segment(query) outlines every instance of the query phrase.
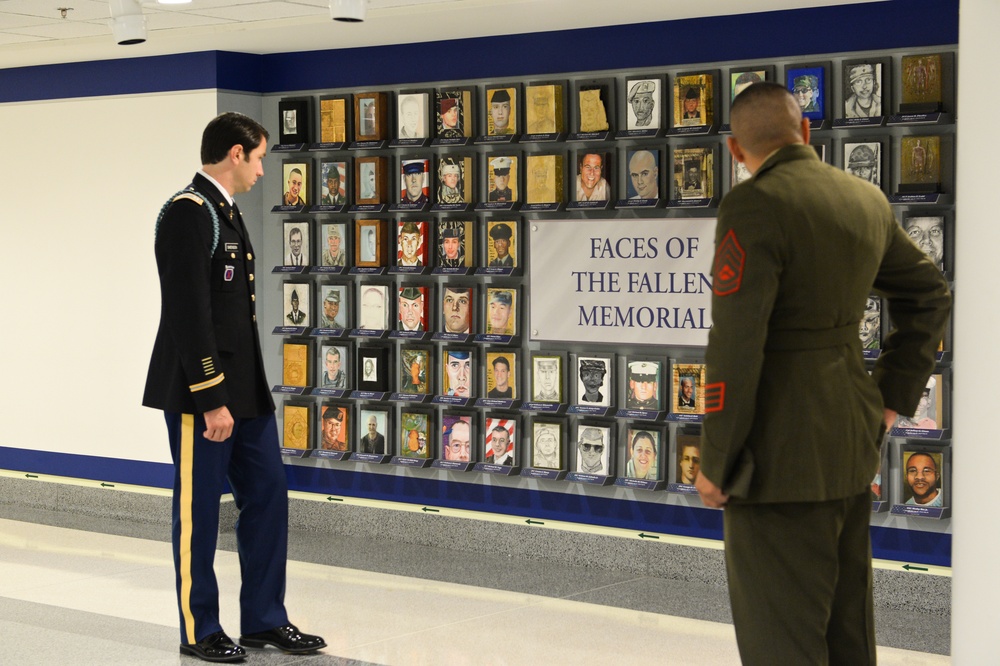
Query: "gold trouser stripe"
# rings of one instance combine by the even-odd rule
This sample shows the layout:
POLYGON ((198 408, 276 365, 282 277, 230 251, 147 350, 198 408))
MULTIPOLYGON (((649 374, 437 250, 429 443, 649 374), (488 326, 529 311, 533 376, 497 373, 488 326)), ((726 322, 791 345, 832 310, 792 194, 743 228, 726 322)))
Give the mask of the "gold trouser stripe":
POLYGON ((191 392, 196 392, 205 389, 210 388, 220 383, 224 380, 224 374, 220 373, 219 375, 210 380, 188 386, 191 392))
POLYGON ((188 643, 196 643, 194 620, 191 607, 192 574, 191 569, 192 555, 193 471, 194 439, 194 414, 181 414, 180 467, 180 493, 179 508, 181 525, 179 546, 180 566, 179 574, 181 579, 180 603, 185 625, 188 643))

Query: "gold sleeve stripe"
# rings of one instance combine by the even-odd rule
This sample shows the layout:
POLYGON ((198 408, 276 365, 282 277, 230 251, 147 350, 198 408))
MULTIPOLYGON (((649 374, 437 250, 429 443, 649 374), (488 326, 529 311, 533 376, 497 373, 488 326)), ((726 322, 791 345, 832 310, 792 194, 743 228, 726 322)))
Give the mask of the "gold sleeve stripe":
POLYGON ((219 375, 209 380, 189 386, 190 392, 195 392, 213 387, 225 380, 224 373, 220 373, 219 375))
POLYGON ((180 484, 179 493, 180 542, 178 546, 180 563, 179 572, 181 581, 180 602, 187 642, 194 644, 197 640, 193 613, 191 609, 192 573, 193 493, 194 420, 194 414, 181 414, 181 429, 179 467, 180 484))

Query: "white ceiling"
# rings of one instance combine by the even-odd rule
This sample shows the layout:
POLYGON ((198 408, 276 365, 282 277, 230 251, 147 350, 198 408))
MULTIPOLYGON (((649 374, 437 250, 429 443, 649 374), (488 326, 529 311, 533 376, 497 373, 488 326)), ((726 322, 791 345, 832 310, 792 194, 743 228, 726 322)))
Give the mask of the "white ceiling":
POLYGON ((148 32, 146 43, 119 47, 113 40, 109 24, 110 12, 108 0, 0 0, 0 68, 214 50, 223 50, 258 54, 431 41, 446 39, 588 27, 830 5, 853 4, 872 0, 421 0, 369 0, 368 20, 358 25, 330 21, 327 0, 197 0, 185 5, 159 5, 153 0, 143 0, 148 32), (68 8, 64 19, 60 8, 68 8))

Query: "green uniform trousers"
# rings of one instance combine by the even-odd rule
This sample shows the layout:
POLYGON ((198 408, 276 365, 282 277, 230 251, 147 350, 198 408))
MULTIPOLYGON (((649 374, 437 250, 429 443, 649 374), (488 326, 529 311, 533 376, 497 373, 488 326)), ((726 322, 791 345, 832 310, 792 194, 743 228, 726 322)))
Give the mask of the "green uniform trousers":
POLYGON ((842 665, 861 666, 876 663, 869 523, 872 502, 868 492, 849 498, 816 502, 728 504, 724 512, 725 548, 730 596, 740 655, 744 665, 842 665))

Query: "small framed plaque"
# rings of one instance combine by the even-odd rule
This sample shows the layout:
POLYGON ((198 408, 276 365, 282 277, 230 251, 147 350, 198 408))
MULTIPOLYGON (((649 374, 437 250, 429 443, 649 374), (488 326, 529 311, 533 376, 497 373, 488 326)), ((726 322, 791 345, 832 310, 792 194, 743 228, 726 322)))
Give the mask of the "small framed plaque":
POLYGON ((899 415, 891 433, 895 436, 930 437, 932 433, 923 431, 941 431, 947 427, 944 400, 944 374, 935 374, 929 378, 921 395, 916 412, 911 416, 899 415))
POLYGON ((310 111, 311 99, 285 99, 279 101, 280 130, 279 135, 280 144, 303 144, 312 142, 311 117, 310 111))
POLYGON ((475 332, 474 311, 473 305, 474 301, 474 287, 451 284, 445 284, 441 292, 441 325, 439 330, 445 333, 461 335, 470 335, 475 332))
POLYGON ((694 490, 694 484, 700 470, 700 457, 701 437, 700 433, 690 430, 678 430, 676 437, 676 452, 675 483, 690 491, 694 490))
POLYGON ((413 140, 420 142, 430 138, 429 105, 430 95, 426 92, 401 92, 396 96, 398 125, 397 138, 408 143, 413 140))
POLYGON ((350 246, 347 223, 341 222, 322 223, 321 232, 322 243, 321 256, 321 266, 325 268, 343 268, 348 265, 347 248, 350 246))
POLYGON ((514 287, 488 287, 486 291, 486 322, 485 331, 486 335, 515 336, 519 335, 518 322, 518 289, 514 287))
POLYGON ((631 78, 626 80, 626 129, 635 136, 655 136, 661 127, 663 108, 662 96, 664 83, 660 77, 631 78))
POLYGON ((349 379, 351 375, 350 354, 350 347, 346 345, 328 345, 324 344, 319 347, 319 380, 316 385, 321 388, 344 390, 351 388, 351 383, 349 379))
MULTIPOLYGON (((900 447, 900 503, 906 507, 930 509, 947 507, 946 490, 944 480, 946 468, 945 451, 933 449, 929 447, 916 447, 908 444, 900 447)), ((914 515, 920 515, 915 510, 914 515)))
POLYGON ((883 121, 885 113, 891 107, 888 95, 892 88, 890 83, 891 63, 890 58, 866 58, 846 61, 842 65, 842 95, 843 103, 840 118, 836 124, 840 126, 859 126, 880 125, 883 121))
POLYGON ((305 220, 283 222, 284 239, 283 266, 292 267, 307 267, 311 264, 310 249, 310 220, 305 220))
POLYGON ((325 404, 320 407, 320 420, 321 442, 319 448, 330 451, 348 451, 348 443, 350 439, 350 409, 349 405, 331 404, 325 404))
POLYGON ((427 265, 428 229, 427 221, 409 220, 401 220, 396 223, 397 233, 397 250, 395 254, 395 266, 400 267, 423 267, 427 265))
POLYGON ((385 204, 387 200, 387 158, 383 156, 375 157, 360 157, 355 160, 355 202, 359 205, 366 205, 385 204))
POLYGON ((813 128, 818 129, 827 115, 827 100, 829 96, 829 83, 828 79, 829 63, 799 64, 788 66, 785 71, 786 86, 798 104, 804 118, 808 118, 813 128))
POLYGON ((520 422, 517 416, 509 416, 493 413, 487 415, 484 421, 484 430, 482 454, 482 460, 489 464, 511 466, 516 466, 520 464, 518 454, 518 445, 520 434, 520 422))
POLYGON ((882 304, 881 298, 873 294, 866 299, 865 310, 859 325, 859 335, 862 345, 862 349, 866 358, 876 358, 881 350, 882 334, 882 322, 881 318, 882 304))
POLYGON ((775 81, 775 69, 773 65, 756 65, 746 67, 734 68, 729 71, 730 104, 738 94, 751 85, 755 83, 767 81, 771 82, 775 81))
POLYGON ((954 53, 937 53, 935 54, 919 54, 902 56, 900 63, 901 93, 899 112, 903 114, 929 114, 951 110, 953 103, 954 53))
POLYGON ((624 478, 642 481, 659 481, 663 479, 661 467, 662 461, 665 456, 661 456, 661 451, 666 440, 665 429, 651 425, 647 426, 636 423, 630 423, 624 429, 623 434, 625 441, 623 448, 624 458, 624 478))
POLYGON ((674 149, 673 180, 674 195, 673 200, 680 203, 709 201, 714 197, 715 165, 715 152, 713 147, 689 147, 674 149))
POLYGON ((438 240, 436 251, 437 259, 436 263, 439 268, 450 269, 466 269, 475 265, 474 258, 475 241, 474 236, 475 223, 471 220, 437 220, 437 236, 438 240))
POLYGON ((520 352, 515 349, 498 351, 486 351, 486 397, 490 399, 505 400, 519 400, 518 388, 518 377, 520 352))
POLYGON ((404 409, 400 415, 400 457, 407 458, 413 458, 430 459, 434 457, 431 433, 433 429, 433 414, 425 411, 413 411, 404 409))
POLYGON ((888 139, 884 137, 865 137, 856 139, 844 139, 842 149, 843 167, 845 171, 862 179, 883 190, 887 190, 888 180, 885 176, 886 172, 886 147, 888 143, 888 139))
POLYGON ((744 163, 739 161, 730 153, 729 155, 730 161, 730 189, 743 182, 749 179, 752 175, 744 163))
POLYGON ((427 286, 402 284, 398 288, 398 309, 397 330, 402 331, 422 332, 427 330, 429 320, 430 293, 431 287, 427 286))
POLYGON ((663 361, 659 359, 634 357, 629 359, 626 370, 627 374, 627 383, 624 404, 626 410, 634 410, 650 412, 660 412, 663 408, 663 404, 661 388, 662 384, 662 371, 663 361))
POLYGON ((359 309, 357 319, 357 328, 376 331, 390 330, 391 313, 390 286, 384 284, 358 283, 358 297, 359 309))
POLYGON ((320 112, 320 135, 319 139, 321 146, 338 146, 345 143, 351 135, 351 112, 352 106, 347 96, 331 96, 329 97, 321 97, 319 102, 320 112))
POLYGON ((475 398, 476 382, 477 373, 475 349, 471 348, 446 346, 442 350, 441 395, 450 396, 465 399, 475 398))
POLYGON ((614 354, 580 353, 573 357, 574 374, 571 384, 573 391, 573 403, 580 405, 586 405, 598 407, 611 407, 614 395, 615 359, 614 354))
POLYGON ((294 403, 286 401, 283 405, 282 413, 283 429, 282 448, 304 451, 312 448, 312 440, 310 424, 311 420, 312 405, 294 403))
POLYGON ((518 88, 515 84, 508 87, 486 88, 487 113, 486 118, 487 136, 503 136, 520 134, 519 129, 520 120, 518 112, 518 88))
POLYGON ((317 322, 318 328, 339 330, 348 328, 348 316, 350 312, 350 294, 348 285, 340 284, 324 284, 319 287, 320 301, 320 315, 317 322))
POLYGON ((629 201, 634 203, 647 202, 655 203, 660 197, 660 168, 661 152, 658 148, 629 149, 626 153, 626 196, 629 201))
POLYGON ((430 172, 431 158, 412 158, 400 160, 400 175, 401 181, 400 196, 399 203, 408 209, 421 209, 430 202, 430 172))
POLYGON ((535 154, 526 156, 527 168, 526 179, 526 203, 531 204, 550 204, 564 202, 564 156, 560 154, 553 154, 541 155, 535 154))
POLYGON ((706 367, 705 363, 675 362, 672 367, 671 384, 671 413, 677 415, 704 415, 705 411, 704 400, 704 395, 706 379, 706 367))
POLYGON ((388 249, 391 242, 388 233, 388 221, 381 219, 360 219, 355 221, 355 266, 360 267, 383 267, 387 265, 388 249))
POLYGON ((320 164, 320 186, 319 190, 321 194, 319 204, 322 210, 327 208, 338 209, 347 204, 347 193, 350 189, 348 164, 346 161, 330 161, 322 160, 320 164))
POLYGON ((284 326, 303 327, 308 327, 312 325, 309 313, 301 307, 304 306, 309 307, 311 303, 311 284, 302 282, 283 282, 283 305, 285 315, 283 321, 284 326))
POLYGON ((473 444, 476 440, 475 419, 473 415, 465 413, 451 413, 445 412, 441 418, 441 432, 440 447, 442 460, 463 463, 474 463, 473 444))
POLYGON ((436 135, 439 140, 457 140, 466 139, 474 135, 474 114, 473 103, 475 90, 471 88, 462 88, 458 89, 440 90, 436 93, 437 116, 436 135))
POLYGON ((541 403, 564 403, 564 378, 565 354, 542 352, 534 352, 531 356, 531 401, 541 403))
POLYGON ((607 132, 614 129, 614 101, 613 96, 614 82, 607 80, 598 80, 594 81, 583 81, 576 84, 576 135, 572 138, 581 139, 602 139, 607 137, 607 132))
POLYGON ((452 155, 441 157, 438 163, 438 185, 436 199, 437 205, 469 204, 473 202, 473 157, 452 155))
POLYGON ((308 192, 310 169, 310 162, 298 160, 300 161, 283 161, 282 166, 283 179, 284 187, 280 207, 288 209, 300 209, 308 205, 309 199, 309 190, 308 192))
POLYGON ((283 362, 282 385, 292 387, 305 387, 311 385, 310 358, 313 352, 310 341, 298 342, 285 341, 282 347, 282 358, 283 362))
POLYGON ((531 424, 532 428, 531 437, 531 467, 537 469, 562 470, 566 468, 564 453, 565 422, 561 420, 534 419, 531 424))
POLYGON ((358 391, 383 393, 389 391, 390 378, 389 357, 390 351, 387 347, 375 346, 359 346, 357 351, 356 379, 355 384, 358 391))
POLYGON ((519 243, 518 233, 519 227, 517 220, 487 220, 487 264, 489 268, 501 269, 506 268, 513 269, 518 267, 519 243))
POLYGON ((387 446, 387 436, 390 432, 391 417, 392 413, 389 409, 375 406, 363 405, 358 411, 358 432, 356 450, 360 454, 381 455, 388 455, 392 453, 387 446))
POLYGON ((900 153, 900 178, 899 193, 937 193, 942 191, 942 140, 940 136, 931 135, 929 136, 905 136, 901 138, 900 153))
POLYGON ((487 161, 487 200, 491 203, 511 203, 519 201, 519 190, 518 185, 519 177, 519 159, 517 155, 503 155, 499 156, 490 156, 487 161))
POLYGON ((429 347, 407 345, 400 348, 399 353, 399 392, 405 394, 413 394, 428 395, 432 393, 433 373, 433 349, 429 347))
POLYGON ((928 257, 943 272, 946 268, 945 252, 946 248, 946 233, 948 229, 948 221, 945 212, 922 214, 908 213, 903 216, 902 225, 904 230, 910 238, 928 257))
POLYGON ((388 93, 383 92, 354 93, 354 115, 357 120, 355 130, 355 141, 359 143, 387 140, 388 93))
POLYGON ((611 426, 601 423, 579 422, 576 427, 576 449, 575 472, 579 474, 601 476, 611 476, 614 457, 614 430, 611 426))
POLYGON ((576 178, 574 192, 574 202, 608 202, 612 197, 612 190, 611 183, 612 179, 611 170, 612 162, 610 153, 593 150, 579 150, 576 155, 576 178))
POLYGON ((716 122, 715 109, 717 98, 716 90, 718 79, 718 72, 696 72, 677 75, 674 79, 673 92, 673 127, 670 133, 707 133, 716 122))
POLYGON ((564 96, 564 83, 536 83, 527 85, 525 92, 526 134, 533 136, 539 135, 550 140, 555 140, 556 136, 564 131, 565 123, 564 96))

